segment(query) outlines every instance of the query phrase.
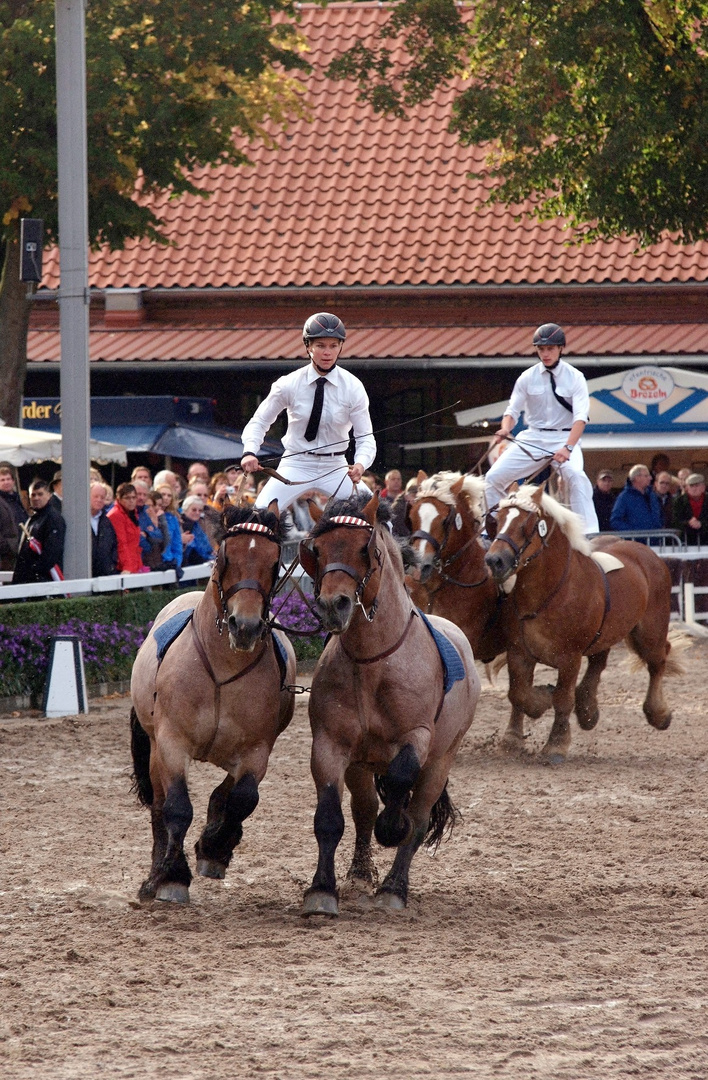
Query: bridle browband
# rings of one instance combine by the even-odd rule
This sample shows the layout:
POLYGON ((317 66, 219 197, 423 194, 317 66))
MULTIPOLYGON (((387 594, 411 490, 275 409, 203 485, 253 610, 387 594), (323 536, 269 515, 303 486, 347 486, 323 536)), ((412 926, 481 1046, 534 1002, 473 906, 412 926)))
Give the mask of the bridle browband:
POLYGON ((248 521, 235 524, 228 528, 220 545, 211 581, 216 585, 221 611, 216 617, 216 625, 220 636, 229 618, 227 603, 238 591, 246 589, 258 592, 263 600, 262 620, 264 627, 261 637, 265 637, 270 630, 268 615, 270 606, 280 572, 282 556, 282 543, 277 534, 270 528, 257 521, 248 521), (227 567, 226 550, 226 542, 229 538, 242 534, 254 534, 262 535, 278 546, 278 558, 273 567, 271 587, 268 593, 257 579, 242 579, 233 585, 225 592, 223 588, 223 578, 227 567))
POLYGON ((342 563, 330 563, 320 570, 315 553, 306 540, 300 542, 300 560, 304 570, 313 580, 314 594, 315 600, 319 597, 322 581, 326 574, 337 571, 343 572, 353 579, 357 585, 354 596, 355 602, 361 609, 368 623, 372 622, 378 606, 378 597, 375 598, 368 612, 365 609, 362 598, 365 590, 374 573, 382 566, 381 553, 375 545, 376 528, 363 518, 352 515, 336 515, 327 519, 326 524, 339 527, 366 528, 370 534, 366 550, 369 566, 362 579, 357 570, 348 564, 342 563))

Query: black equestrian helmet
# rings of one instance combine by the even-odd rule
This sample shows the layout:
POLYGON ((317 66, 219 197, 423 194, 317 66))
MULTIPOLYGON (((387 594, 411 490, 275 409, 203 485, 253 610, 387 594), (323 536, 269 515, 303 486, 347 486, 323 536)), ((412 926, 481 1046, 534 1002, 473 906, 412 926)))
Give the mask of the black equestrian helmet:
POLYGON ((563 330, 558 324, 552 323, 547 323, 538 327, 533 336, 533 346, 536 347, 548 345, 558 346, 562 347, 566 345, 566 338, 563 330))
POLYGON ((304 324, 303 333, 303 340, 306 345, 312 340, 320 338, 336 338, 343 342, 346 337, 346 331, 343 323, 337 316, 323 311, 310 316, 304 324))

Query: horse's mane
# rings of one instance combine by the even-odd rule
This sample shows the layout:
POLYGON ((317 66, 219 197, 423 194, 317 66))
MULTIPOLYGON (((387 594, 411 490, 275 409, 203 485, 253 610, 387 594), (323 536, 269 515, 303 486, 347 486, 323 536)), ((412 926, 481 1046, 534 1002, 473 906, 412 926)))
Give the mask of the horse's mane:
MULTIPOLYGON (((422 482, 417 492, 416 501, 426 497, 433 497, 447 505, 455 506, 455 497, 451 490, 452 486, 459 481, 462 475, 460 472, 449 472, 443 471, 433 475, 422 482)), ((466 502, 471 514, 477 523, 481 525, 485 512, 485 506, 484 493, 485 483, 483 478, 470 475, 465 475, 460 495, 466 502)))
POLYGON ((282 544, 286 541, 289 530, 288 518, 282 517, 278 518, 275 514, 264 508, 227 506, 222 514, 221 521, 215 533, 215 538, 219 544, 224 538, 228 529, 236 525, 248 522, 254 522, 264 525, 276 535, 282 544))
MULTIPOLYGON (((315 525, 310 534, 313 539, 338 527, 338 523, 331 521, 334 516, 361 516, 362 511, 372 497, 370 492, 356 493, 344 500, 329 501, 325 507, 321 518, 315 525)), ((404 570, 403 561, 399 547, 388 526, 391 516, 389 502, 380 502, 376 513, 377 533, 387 549, 402 581, 404 577, 404 570)))
MULTIPOLYGON (((591 554, 591 546, 585 535, 584 523, 580 516, 559 503, 544 491, 541 500, 542 508, 545 514, 557 522, 561 530, 568 540, 571 547, 587 555, 591 554)), ((523 510, 538 513, 538 508, 532 497, 538 490, 538 486, 528 485, 522 485, 516 492, 501 500, 499 509, 507 507, 517 507, 523 510)))

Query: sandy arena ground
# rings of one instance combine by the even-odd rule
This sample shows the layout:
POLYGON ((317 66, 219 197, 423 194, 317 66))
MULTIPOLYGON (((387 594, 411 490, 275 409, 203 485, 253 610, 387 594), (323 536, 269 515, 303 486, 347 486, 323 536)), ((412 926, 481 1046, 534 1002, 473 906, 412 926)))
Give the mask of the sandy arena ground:
MULTIPOLYGON (((90 717, 53 721, 23 716, 0 719, 2 856, 0 897, 0 1071, 13 1080, 101 1077, 192 1080, 265 1076, 282 1080, 414 1077, 600 1078, 708 1076, 708 810, 706 806, 708 643, 702 641, 682 655, 688 674, 667 684, 675 718, 667 733, 650 729, 640 712, 647 677, 630 672, 626 652, 617 649, 602 683, 600 724, 590 734, 574 729, 569 761, 559 768, 503 758, 495 746, 507 716, 504 680, 483 690, 481 705, 451 775, 451 793, 465 820, 435 858, 420 852, 412 866, 410 907, 400 915, 364 909, 345 896, 338 921, 301 919, 301 895, 316 866, 306 698, 300 696, 294 722, 277 744, 255 817, 250 820, 225 883, 196 879, 189 908, 140 907, 133 898, 149 866, 150 820, 129 794, 128 699, 93 702, 90 717)), ((188 836, 190 857, 211 789, 222 774, 198 764, 190 777, 196 820, 188 836)), ((349 820, 338 858, 339 873, 347 869, 353 831, 349 820)), ((549 725, 541 719, 528 742, 530 752, 541 745, 549 725)), ((391 855, 378 851, 380 870, 391 855)))

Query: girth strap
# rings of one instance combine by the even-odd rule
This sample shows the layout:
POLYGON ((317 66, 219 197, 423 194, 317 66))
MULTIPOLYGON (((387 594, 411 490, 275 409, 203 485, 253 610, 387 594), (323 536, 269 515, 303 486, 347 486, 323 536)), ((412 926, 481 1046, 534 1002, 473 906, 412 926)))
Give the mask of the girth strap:
POLYGON ((611 607, 611 597, 608 576, 602 567, 597 562, 595 564, 602 574, 605 593, 605 604, 602 619, 598 629, 590 643, 584 651, 583 655, 587 655, 590 650, 599 639, 603 631, 606 619, 611 607))

